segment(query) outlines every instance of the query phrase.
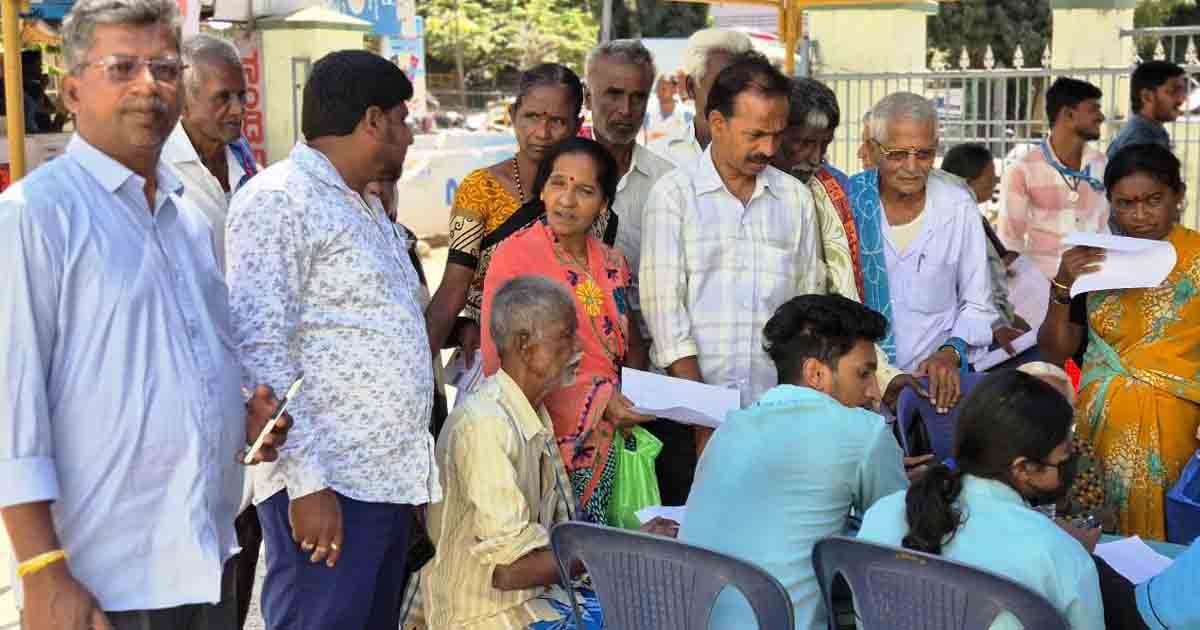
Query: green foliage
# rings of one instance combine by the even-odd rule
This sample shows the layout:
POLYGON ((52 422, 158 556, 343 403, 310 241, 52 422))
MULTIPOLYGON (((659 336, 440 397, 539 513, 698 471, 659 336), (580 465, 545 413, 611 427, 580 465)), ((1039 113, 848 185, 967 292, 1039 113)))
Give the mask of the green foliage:
POLYGON ((586 5, 579 1, 563 0, 426 0, 418 4, 418 12, 425 18, 427 55, 430 69, 453 70, 455 66, 455 48, 461 46, 463 66, 468 84, 489 83, 506 70, 526 68, 540 62, 558 62, 578 70, 587 52, 598 39, 598 22, 586 5))
MULTIPOLYGON (((1200 8, 1194 0, 1142 0, 1135 9, 1134 24, 1138 28, 1181 26, 1194 26, 1200 24, 1200 8)), ((1182 63, 1185 58, 1188 39, 1181 37, 1172 43, 1169 39, 1163 41, 1165 52, 1175 62, 1182 63)), ((1139 37, 1136 42, 1139 54, 1144 59, 1152 59, 1159 40, 1153 37, 1139 37)))
POLYGON ((928 47, 931 54, 941 53, 956 68, 964 47, 970 57, 973 67, 982 68, 987 46, 992 46, 997 66, 1013 67, 1013 56, 1018 44, 1023 52, 1025 68, 1039 66, 1042 55, 1050 39, 1051 29, 1051 11, 1048 0, 961 0, 957 2, 940 4, 938 14, 930 18, 928 26, 928 47))
MULTIPOLYGON (((644 38, 689 37, 694 31, 708 27, 708 5, 667 0, 613 0, 613 38, 644 38)), ((599 0, 591 0, 591 4, 596 20, 600 21, 600 8, 602 4, 599 0)))

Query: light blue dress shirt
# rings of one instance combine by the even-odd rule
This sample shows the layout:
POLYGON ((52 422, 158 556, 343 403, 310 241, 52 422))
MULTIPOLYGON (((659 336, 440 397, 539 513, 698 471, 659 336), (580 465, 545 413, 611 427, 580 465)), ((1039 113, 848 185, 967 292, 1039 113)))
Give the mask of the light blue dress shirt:
POLYGON ((0 507, 51 500, 53 520, 74 574, 108 611, 154 609, 219 600, 223 563, 238 550, 233 525, 242 491, 243 471, 235 458, 246 437, 239 371, 230 334, 226 291, 213 251, 211 231, 203 214, 179 198, 181 187, 169 168, 160 162, 154 210, 147 206, 142 178, 76 136, 60 157, 39 168, 0 195, 0 323, 8 345, 0 367, 0 507))
MULTIPOLYGON (((942 550, 943 557, 1003 575, 1039 593, 1066 616, 1074 630, 1096 630, 1105 628, 1099 580, 1094 561, 1081 544, 1043 514, 1032 509, 1014 489, 1004 483, 966 475, 958 503, 966 519, 942 550)), ((883 499, 865 513, 858 538, 899 548, 909 529, 906 517, 905 492, 900 492, 883 499)), ((1021 627, 1007 612, 991 626, 992 630, 1021 627)))
POLYGON ((897 349, 896 367, 910 373, 954 336, 963 339, 968 345, 968 358, 974 360, 986 353, 992 341, 992 327, 1000 316, 993 303, 987 256, 987 241, 976 205, 968 190, 936 172, 928 178, 926 199, 920 232, 905 251, 898 251, 887 229, 884 230, 886 263, 892 303, 892 322, 897 349))
MULTIPOLYGON (((712 437, 700 461, 678 539, 756 563, 777 578, 789 592, 795 607, 796 630, 817 630, 826 627, 826 615, 811 561, 812 546, 823 537, 843 533, 852 507, 860 514, 878 499, 907 487, 900 448, 881 416, 866 410, 847 408, 823 393, 807 388, 783 384, 767 391, 755 405, 731 415, 712 437)), ((716 602, 710 627, 715 630, 755 628, 753 612, 739 591, 725 591, 716 602)))
POLYGON ((1146 624, 1151 630, 1184 629, 1200 629, 1200 558, 1200 539, 1198 539, 1162 573, 1136 587, 1136 599, 1139 611, 1146 624))

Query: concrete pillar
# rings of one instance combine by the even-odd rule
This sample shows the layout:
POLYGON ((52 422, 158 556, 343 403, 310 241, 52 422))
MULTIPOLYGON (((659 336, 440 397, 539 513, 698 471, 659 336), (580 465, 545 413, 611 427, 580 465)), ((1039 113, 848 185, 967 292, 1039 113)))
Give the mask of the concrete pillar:
POLYGON ((856 73, 909 72, 923 70, 926 65, 926 25, 928 16, 936 13, 936 3, 913 3, 876 7, 859 7, 808 9, 810 31, 808 37, 817 43, 821 73, 856 73))
POLYGON ((296 142, 303 139, 300 129, 300 119, 303 87, 313 64, 327 53, 349 49, 364 50, 364 37, 371 29, 371 23, 316 5, 288 15, 257 20, 256 26, 262 35, 263 59, 263 74, 266 94, 264 100, 270 109, 267 124, 267 147, 268 161, 273 162, 285 158, 296 142))
POLYGON ((911 74, 909 78, 876 76, 869 79, 837 76, 869 74, 873 75, 914 73, 926 70, 927 18, 938 10, 934 1, 869 7, 855 6, 807 10, 808 36, 816 45, 817 66, 813 75, 835 91, 841 110, 841 126, 828 156, 840 169, 856 173, 860 168, 854 153, 860 141, 861 121, 864 114, 887 94, 898 91, 925 92, 924 80, 911 74))
POLYGON ((1132 62, 1134 50, 1132 38, 1120 38, 1119 30, 1132 28, 1136 0, 1052 0, 1052 68, 1100 68, 1129 67, 1132 62))

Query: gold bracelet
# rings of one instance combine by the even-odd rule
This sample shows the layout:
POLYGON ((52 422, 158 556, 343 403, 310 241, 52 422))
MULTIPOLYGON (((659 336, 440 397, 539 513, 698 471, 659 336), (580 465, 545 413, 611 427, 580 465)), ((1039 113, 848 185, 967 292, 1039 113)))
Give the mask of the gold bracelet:
POLYGON ((23 577, 37 573, 58 562, 67 560, 68 555, 63 549, 58 549, 40 554, 17 565, 17 576, 23 578, 23 577))
POLYGON ((1071 303, 1070 288, 1055 280, 1051 280, 1052 288, 1050 295, 1051 300, 1056 304, 1063 305, 1070 305, 1071 303), (1066 295, 1065 300, 1059 298, 1056 289, 1066 295))

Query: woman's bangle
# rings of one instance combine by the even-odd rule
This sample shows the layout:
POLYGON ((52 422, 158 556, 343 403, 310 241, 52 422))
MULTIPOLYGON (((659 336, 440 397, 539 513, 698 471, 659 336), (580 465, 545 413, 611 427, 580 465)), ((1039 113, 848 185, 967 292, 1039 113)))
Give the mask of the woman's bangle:
POLYGON ((30 559, 18 564, 16 572, 18 577, 22 578, 37 573, 58 562, 67 560, 68 555, 63 549, 58 549, 40 554, 30 559))
POLYGON ((1050 293, 1050 298, 1055 304, 1064 305, 1068 305, 1071 303, 1070 288, 1054 279, 1050 281, 1052 286, 1050 293), (1060 295, 1065 295, 1065 298, 1060 298, 1060 295))

